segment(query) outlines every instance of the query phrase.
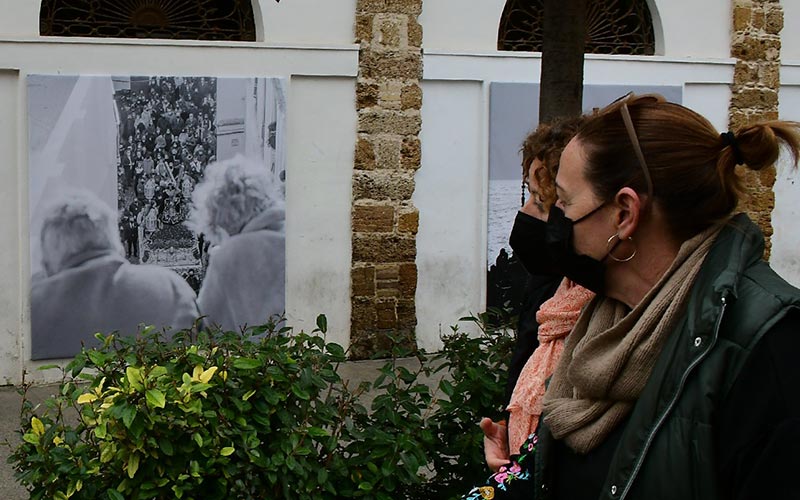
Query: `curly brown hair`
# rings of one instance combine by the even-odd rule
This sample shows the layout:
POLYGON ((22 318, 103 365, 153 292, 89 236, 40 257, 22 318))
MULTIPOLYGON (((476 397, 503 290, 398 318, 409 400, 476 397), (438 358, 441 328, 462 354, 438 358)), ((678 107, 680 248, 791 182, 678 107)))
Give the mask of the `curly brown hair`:
POLYGON ((539 195, 546 211, 556 201, 555 178, 558 171, 561 152, 576 133, 578 129, 585 120, 583 116, 578 117, 562 118, 556 119, 548 123, 542 123, 526 137, 520 149, 523 158, 522 163, 523 182, 527 182, 530 165, 535 159, 539 159, 545 167, 536 171, 536 180, 539 186, 539 195))

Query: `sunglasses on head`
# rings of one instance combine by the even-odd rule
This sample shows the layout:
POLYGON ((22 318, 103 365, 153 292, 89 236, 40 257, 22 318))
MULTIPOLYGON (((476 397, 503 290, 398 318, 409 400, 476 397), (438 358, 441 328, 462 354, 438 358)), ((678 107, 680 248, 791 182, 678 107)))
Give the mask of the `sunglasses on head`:
POLYGON ((599 112, 599 114, 609 114, 619 111, 622 117, 627 133, 643 172, 647 189, 648 196, 652 198, 653 192, 653 182, 638 139, 629 110, 629 106, 634 106, 643 103, 662 103, 667 101, 663 97, 657 94, 645 94, 638 96, 631 92, 629 92, 614 101, 599 112))

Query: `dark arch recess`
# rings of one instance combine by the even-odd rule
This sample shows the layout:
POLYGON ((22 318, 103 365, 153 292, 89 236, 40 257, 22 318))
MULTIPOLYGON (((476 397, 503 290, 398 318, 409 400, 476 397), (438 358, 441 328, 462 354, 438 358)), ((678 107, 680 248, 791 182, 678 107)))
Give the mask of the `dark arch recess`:
MULTIPOLYGON (((602 54, 653 55, 655 51, 655 39, 651 12, 645 0, 600 0, 588 2, 586 53, 602 54)), ((542 47, 543 27, 543 0, 507 0, 500 22, 498 34, 498 50, 507 51, 527 51, 540 52, 542 47)))
POLYGON ((44 36, 120 38, 139 38, 250 41, 256 41, 255 21, 251 0, 42 0, 40 14, 40 34, 44 36))

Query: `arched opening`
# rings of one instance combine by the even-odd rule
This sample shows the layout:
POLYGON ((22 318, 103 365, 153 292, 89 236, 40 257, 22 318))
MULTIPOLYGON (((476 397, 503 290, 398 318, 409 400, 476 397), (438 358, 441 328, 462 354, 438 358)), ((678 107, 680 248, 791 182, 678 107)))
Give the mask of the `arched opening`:
POLYGON ((40 34, 45 36, 120 38, 141 38, 244 41, 256 41, 256 32, 254 13, 251 0, 120 0, 115 2, 90 0, 42 0, 40 12, 40 34))
MULTIPOLYGON (((586 53, 634 55, 654 55, 656 51, 656 36, 652 15, 647 0, 601 0, 587 3, 587 28, 586 53)), ((499 25, 497 49, 504 51, 525 51, 538 52, 542 51, 544 8, 544 0, 507 0, 499 25)))

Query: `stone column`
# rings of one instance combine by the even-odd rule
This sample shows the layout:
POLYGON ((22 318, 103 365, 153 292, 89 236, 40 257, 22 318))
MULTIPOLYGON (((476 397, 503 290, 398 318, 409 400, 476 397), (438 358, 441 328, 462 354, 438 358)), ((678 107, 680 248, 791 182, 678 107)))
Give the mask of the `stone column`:
MULTIPOLYGON (((780 52, 781 46, 780 33, 783 27, 783 12, 778 0, 733 0, 732 56, 736 61, 729 114, 729 123, 732 130, 759 120, 778 119, 778 97, 780 82, 780 52)), ((775 168, 771 167, 759 172, 746 171, 744 175, 746 191, 739 208, 747 212, 753 220, 759 224, 766 237, 767 248, 764 257, 768 258, 771 246, 770 238, 773 232, 771 217, 775 202, 773 188, 776 178, 775 168)))
POLYGON ((358 130, 353 179, 351 298, 352 309, 351 332, 351 358, 362 359, 388 347, 387 333, 397 334, 410 345, 414 345, 416 321, 415 296, 417 280, 416 253, 416 235, 418 227, 418 212, 412 202, 415 172, 420 167, 421 153, 419 134, 421 126, 422 29, 417 19, 422 7, 422 0, 357 0, 355 32, 360 48, 356 95, 358 130))

